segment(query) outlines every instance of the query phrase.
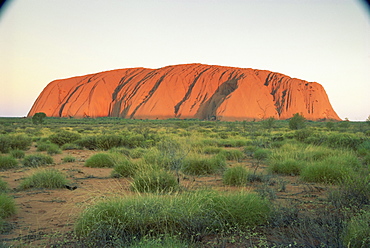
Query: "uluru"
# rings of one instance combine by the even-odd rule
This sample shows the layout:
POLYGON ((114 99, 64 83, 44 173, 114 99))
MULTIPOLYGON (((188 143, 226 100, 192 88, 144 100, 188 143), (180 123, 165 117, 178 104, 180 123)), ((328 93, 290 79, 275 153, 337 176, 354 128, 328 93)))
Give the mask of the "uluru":
POLYGON ((27 116, 32 116, 36 113, 43 112, 49 117, 95 118, 100 117, 117 117, 135 119, 166 119, 171 118, 188 119, 192 118, 208 120, 236 121, 247 120, 260 120, 271 117, 278 119, 290 119, 296 112, 301 114, 308 120, 321 120, 325 119, 340 120, 330 103, 324 88, 319 83, 309 82, 266 70, 199 64, 184 64, 163 67, 158 69, 138 68, 119 69, 52 81, 43 90, 33 105, 27 116))

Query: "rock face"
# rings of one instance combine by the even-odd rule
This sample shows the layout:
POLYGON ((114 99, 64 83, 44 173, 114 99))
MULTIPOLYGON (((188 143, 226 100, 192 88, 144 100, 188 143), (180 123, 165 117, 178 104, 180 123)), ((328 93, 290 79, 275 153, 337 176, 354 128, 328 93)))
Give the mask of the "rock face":
POLYGON ((331 105, 324 89, 320 84, 292 78, 285 75, 268 71, 198 64, 181 65, 169 66, 157 69, 136 68, 120 69, 53 81, 46 86, 37 99, 27 116, 32 116, 38 112, 43 112, 50 117, 72 117, 77 118, 92 117, 118 117, 136 119, 156 119, 179 118, 215 119, 227 121, 261 119, 272 117, 279 119, 290 119, 294 113, 299 113, 309 120, 329 119, 340 120, 331 105))

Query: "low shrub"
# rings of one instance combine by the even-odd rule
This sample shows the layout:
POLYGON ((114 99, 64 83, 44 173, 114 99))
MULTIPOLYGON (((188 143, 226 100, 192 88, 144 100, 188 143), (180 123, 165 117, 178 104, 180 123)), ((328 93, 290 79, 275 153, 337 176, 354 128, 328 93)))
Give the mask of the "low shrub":
POLYGON ((6 192, 8 188, 8 186, 7 182, 3 181, 0 177, 0 194, 2 192, 6 192))
POLYGON ((77 133, 64 130, 62 130, 49 136, 49 140, 53 143, 57 144, 57 145, 61 146, 67 143, 72 143, 77 140, 81 138, 81 135, 77 133))
POLYGON ((139 147, 137 148, 135 148, 130 151, 129 156, 134 159, 137 159, 142 157, 146 151, 146 149, 139 147))
POLYGON ((14 158, 21 159, 25 157, 25 152, 23 150, 15 149, 16 150, 11 150, 9 154, 10 156, 14 158))
POLYGON ((68 155, 64 157, 63 156, 62 160, 64 163, 75 162, 76 160, 76 158, 74 156, 68 155))
POLYGON ((358 175, 351 177, 347 176, 341 182, 338 188, 330 192, 328 197, 328 201, 334 206, 341 209, 352 209, 356 211, 360 209, 364 209, 365 207, 370 205, 370 175, 358 175))
POLYGON ((233 167, 226 169, 226 170, 223 175, 223 183, 227 185, 236 186, 244 186, 246 185, 248 181, 248 177, 249 173, 247 169, 243 166, 239 165, 240 166, 233 167))
POLYGON ((65 143, 67 144, 63 144, 61 147, 62 150, 77 150, 81 149, 81 146, 77 145, 79 144, 73 143, 65 143))
POLYGON ((179 185, 177 180, 175 176, 169 172, 164 170, 153 169, 151 170, 143 170, 139 172, 134 176, 133 181, 131 185, 132 190, 139 192, 156 193, 160 193, 173 192, 179 190, 179 185))
POLYGON ((0 169, 7 169, 14 168, 18 166, 18 162, 14 157, 8 156, 0 156, 0 169))
POLYGON ((349 222, 345 231, 344 232, 344 239, 343 237, 345 247, 362 247, 360 248, 370 247, 370 212, 368 211, 363 211, 362 213, 352 218, 349 222))
POLYGON ((221 152, 222 150, 223 152, 223 148, 211 146, 206 146, 208 147, 204 147, 202 150, 203 153, 206 154, 217 154, 221 152))
POLYGON ((80 146, 90 150, 94 150, 98 149, 97 142, 97 137, 95 136, 84 136, 84 137, 80 139, 73 142, 80 146))
POLYGON ((16 205, 14 199, 6 194, 2 193, 0 193, 0 220, 4 218, 6 218, 16 213, 16 205))
POLYGON ((282 161, 277 161, 270 163, 270 164, 269 168, 271 172, 279 174, 295 176, 296 175, 300 175, 302 168, 305 167, 305 163, 297 160, 291 159, 287 159, 282 161))
POLYGON ((184 159, 181 169, 183 173, 190 175, 206 175, 215 173, 224 170, 226 166, 226 160, 224 156, 216 155, 212 157, 200 156, 202 155, 196 154, 192 154, 184 159))
POLYGON ((138 168, 138 165, 127 158, 123 156, 122 157, 122 158, 116 160, 114 165, 113 170, 111 174, 112 177, 130 177, 134 176, 138 168))
POLYGON ((65 176, 59 171, 55 169, 44 169, 39 171, 38 171, 26 178, 20 183, 20 188, 22 189, 35 188, 47 188, 49 189, 64 188, 65 186, 68 182, 65 176))
POLYGON ((114 166, 114 162, 112 158, 109 154, 105 153, 98 153, 94 155, 93 155, 85 161, 85 166, 88 167, 98 168, 105 167, 109 167, 109 168, 114 166))
POLYGON ((215 234, 219 232, 226 232, 232 227, 238 227, 245 228, 265 224, 269 218, 270 212, 270 206, 268 202, 255 194, 240 192, 235 193, 223 194, 211 191, 197 191, 167 196, 153 195, 142 195, 109 200, 98 203, 86 209, 77 220, 75 226, 75 231, 78 237, 84 237, 98 246, 102 246, 108 244, 115 246, 124 246, 128 247, 133 241, 138 242, 141 238, 149 236, 156 237, 171 236, 194 242, 210 234, 215 234))
POLYGON ((62 152, 58 145, 54 144, 50 144, 47 148, 46 150, 48 155, 50 155, 61 154, 62 152))
MULTIPOLYGON (((46 141, 41 141, 37 142, 36 147, 37 147, 37 151, 46 151, 52 143, 48 140, 46 141)), ((57 144, 52 144, 55 145, 57 144)))
POLYGON ((256 149, 253 154, 253 158, 258 159, 256 160, 261 161, 267 159, 269 155, 271 152, 269 150, 263 149, 256 149))
POLYGON ((44 165, 49 165, 54 163, 54 162, 53 158, 47 155, 41 154, 32 154, 25 156, 25 158, 23 160, 23 165, 25 166, 32 167, 36 167, 44 165))
POLYGON ((122 144, 122 137, 117 135, 112 134, 110 135, 101 135, 96 137, 96 145, 98 149, 104 150, 108 150, 112 148, 121 146, 122 144))
POLYGON ((304 167, 301 172, 301 177, 304 181, 309 182, 323 183, 336 184, 340 183, 345 177, 352 176, 354 173, 353 168, 347 165, 336 163, 337 159, 339 162, 338 158, 330 157, 325 160, 310 164, 304 167))
POLYGON ((222 149, 219 154, 222 156, 223 156, 227 159, 225 160, 233 160, 240 161, 244 156, 243 152, 239 150, 231 149, 227 149, 229 150, 222 149))
POLYGON ((17 150, 15 149, 24 150, 28 150, 30 147, 32 143, 32 138, 29 137, 24 135, 0 135, 0 153, 7 153, 11 150, 17 150))

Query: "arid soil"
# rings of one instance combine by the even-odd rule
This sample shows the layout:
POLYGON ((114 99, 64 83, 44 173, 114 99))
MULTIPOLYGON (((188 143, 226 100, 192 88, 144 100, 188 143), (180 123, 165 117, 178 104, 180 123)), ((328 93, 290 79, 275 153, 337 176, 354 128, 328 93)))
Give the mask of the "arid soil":
MULTIPOLYGON (((22 190, 18 188, 21 180, 37 169, 21 166, 16 169, 0 171, 0 177, 8 183, 10 190, 9 195, 14 196, 17 206, 17 214, 7 219, 7 231, 0 235, 0 240, 8 245, 35 247, 49 247, 61 238, 65 238, 73 232, 74 222, 84 208, 100 200, 111 197, 124 197, 134 194, 130 189, 130 179, 124 178, 112 178, 110 175, 112 168, 89 168, 84 166, 84 161, 97 151, 81 150, 70 150, 53 156, 55 165, 49 166, 57 169, 65 173, 69 181, 68 186, 77 188, 73 190, 65 188, 61 189, 36 189, 22 190), (67 155, 71 155, 76 158, 76 162, 70 163, 63 163, 62 158, 67 155)), ((306 209, 317 207, 325 196, 327 189, 322 186, 300 182, 297 177, 290 177, 272 176, 269 182, 254 182, 245 187, 230 187, 222 184, 221 175, 199 177, 192 177, 184 176, 181 180, 182 186, 188 189, 193 189, 203 187, 210 187, 224 191, 242 190, 272 192, 276 195, 274 201, 288 206, 293 203, 299 205, 306 209)), ((35 153, 37 149, 33 146, 26 154, 35 153)), ((240 163, 251 167, 250 161, 245 160, 240 163)), ((262 165, 258 170, 264 172, 266 167, 262 165)))

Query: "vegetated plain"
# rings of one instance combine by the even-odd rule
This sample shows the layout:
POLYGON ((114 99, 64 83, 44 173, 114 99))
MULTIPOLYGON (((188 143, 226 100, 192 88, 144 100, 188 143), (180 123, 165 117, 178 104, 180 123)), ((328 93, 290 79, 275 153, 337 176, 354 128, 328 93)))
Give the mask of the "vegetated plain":
POLYGON ((0 247, 37 247, 41 246, 58 247, 370 247, 370 217, 370 122, 310 122, 298 115, 287 121, 278 121, 271 118, 257 122, 229 122, 190 120, 133 120, 114 118, 80 119, 46 118, 36 125, 29 118, 0 118, 0 242, 0 247))

